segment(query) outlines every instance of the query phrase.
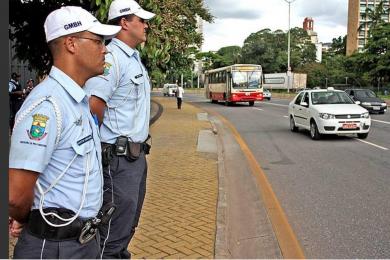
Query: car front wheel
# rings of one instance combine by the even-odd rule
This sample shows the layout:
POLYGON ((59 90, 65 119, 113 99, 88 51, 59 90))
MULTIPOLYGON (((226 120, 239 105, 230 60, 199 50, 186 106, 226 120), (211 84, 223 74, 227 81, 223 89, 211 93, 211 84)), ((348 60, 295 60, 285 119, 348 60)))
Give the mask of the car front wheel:
POLYGON ((313 140, 319 140, 321 136, 318 130, 318 128, 315 122, 316 121, 312 121, 310 124, 310 135, 313 140))
POLYGON ((368 137, 368 133, 358 133, 357 135, 359 139, 366 139, 368 137))
POLYGON ((298 131, 298 127, 295 125, 295 121, 293 117, 294 116, 290 116, 290 129, 292 132, 296 132, 298 131))

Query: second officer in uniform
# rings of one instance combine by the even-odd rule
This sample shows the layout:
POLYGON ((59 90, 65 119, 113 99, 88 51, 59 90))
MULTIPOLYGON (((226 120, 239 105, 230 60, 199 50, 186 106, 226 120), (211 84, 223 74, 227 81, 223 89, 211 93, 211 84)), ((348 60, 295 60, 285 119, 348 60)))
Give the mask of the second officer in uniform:
POLYGON ((90 79, 86 85, 87 92, 91 94, 90 103, 92 111, 97 114, 101 124, 101 133, 104 169, 104 202, 114 202, 117 207, 110 224, 101 229, 102 258, 130 258, 130 253, 126 250, 138 224, 146 190, 147 165, 145 155, 149 153, 150 146, 145 142, 148 138, 150 113, 150 80, 147 72, 141 61, 139 53, 136 49, 138 45, 146 41, 147 21, 156 15, 141 8, 138 3, 132 0, 114 0, 110 5, 108 18, 110 24, 121 25, 121 30, 115 38, 108 44, 107 49, 111 52, 106 55, 106 63, 104 75, 90 79))

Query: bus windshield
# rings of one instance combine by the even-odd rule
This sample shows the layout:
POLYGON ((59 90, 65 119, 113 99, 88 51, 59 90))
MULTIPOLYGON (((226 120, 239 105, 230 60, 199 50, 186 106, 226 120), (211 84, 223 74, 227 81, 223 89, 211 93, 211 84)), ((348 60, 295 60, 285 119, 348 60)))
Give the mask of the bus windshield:
POLYGON ((232 75, 233 81, 233 88, 238 89, 255 89, 260 88, 261 72, 262 71, 233 71, 232 75))

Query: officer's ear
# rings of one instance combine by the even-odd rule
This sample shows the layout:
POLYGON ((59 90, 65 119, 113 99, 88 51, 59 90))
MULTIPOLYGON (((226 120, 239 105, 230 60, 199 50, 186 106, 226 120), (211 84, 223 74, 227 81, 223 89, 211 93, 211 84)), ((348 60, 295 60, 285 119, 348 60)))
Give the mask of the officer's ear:
POLYGON ((76 52, 77 46, 77 38, 74 36, 65 36, 63 40, 63 44, 64 44, 66 50, 73 54, 76 52))

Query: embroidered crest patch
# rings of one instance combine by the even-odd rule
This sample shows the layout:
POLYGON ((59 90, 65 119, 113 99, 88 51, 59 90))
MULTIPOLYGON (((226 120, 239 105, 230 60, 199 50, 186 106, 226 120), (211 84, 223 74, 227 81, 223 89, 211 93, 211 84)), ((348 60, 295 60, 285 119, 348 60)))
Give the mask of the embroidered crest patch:
POLYGON ((109 75, 109 71, 112 65, 110 63, 106 62, 105 61, 103 76, 105 76, 109 75))
POLYGON ((45 131, 46 126, 46 122, 50 118, 46 116, 41 114, 35 114, 31 117, 33 117, 33 121, 30 130, 27 130, 29 138, 32 140, 36 140, 39 141, 43 139, 47 134, 45 131))

